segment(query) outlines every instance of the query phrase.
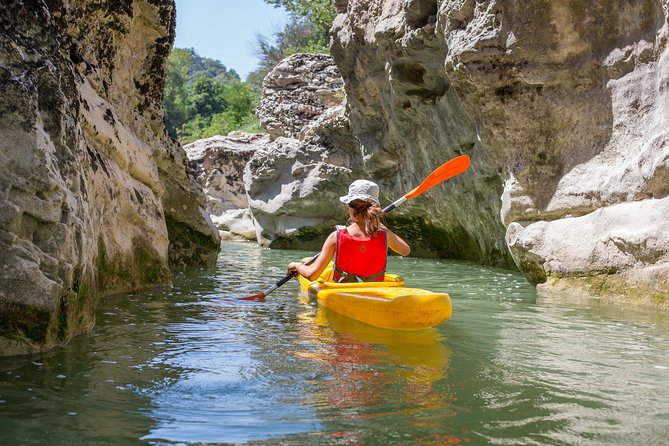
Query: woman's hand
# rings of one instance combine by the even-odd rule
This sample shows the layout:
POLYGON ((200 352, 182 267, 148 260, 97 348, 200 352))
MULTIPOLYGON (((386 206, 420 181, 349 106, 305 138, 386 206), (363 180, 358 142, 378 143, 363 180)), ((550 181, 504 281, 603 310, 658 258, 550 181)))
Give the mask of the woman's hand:
POLYGON ((288 274, 292 274, 296 273, 299 274, 298 267, 303 263, 301 262, 290 262, 288 265, 287 272, 288 274))

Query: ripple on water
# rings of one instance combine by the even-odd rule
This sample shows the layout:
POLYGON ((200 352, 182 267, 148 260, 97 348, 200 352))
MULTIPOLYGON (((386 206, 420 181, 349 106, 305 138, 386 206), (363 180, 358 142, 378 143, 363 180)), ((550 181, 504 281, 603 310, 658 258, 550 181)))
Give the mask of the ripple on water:
POLYGON ((562 297, 537 297, 533 288, 514 272, 449 261, 390 258, 389 269, 405 276, 409 285, 450 293, 454 309, 452 319, 436 329, 410 332, 376 329, 299 301, 296 281, 289 282, 261 302, 239 301, 240 297, 261 292, 284 275, 287 262, 312 253, 260 249, 253 244, 225 243, 217 266, 175 273, 173 286, 102 300, 95 331, 47 355, 0 363, 0 440, 23 437, 32 444, 117 443, 227 443, 258 441, 264 444, 565 444, 594 445, 662 444, 668 431, 669 323, 666 317, 562 297))

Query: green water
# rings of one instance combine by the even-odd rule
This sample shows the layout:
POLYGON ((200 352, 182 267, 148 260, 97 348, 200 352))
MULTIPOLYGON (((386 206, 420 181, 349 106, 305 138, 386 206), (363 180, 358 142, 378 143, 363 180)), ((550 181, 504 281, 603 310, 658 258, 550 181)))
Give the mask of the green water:
POLYGON ((391 259, 389 270, 406 276, 408 285, 449 292, 455 305, 452 319, 434 330, 403 332, 376 329, 325 312, 299 300, 296 281, 289 282, 262 302, 239 301, 239 297, 262 291, 283 275, 286 262, 312 253, 262 250, 253 244, 225 243, 216 268, 176 274, 173 286, 104 300, 98 310, 96 330, 49 354, 26 358, 0 359, 0 445, 139 444, 209 444, 354 445, 657 445, 669 443, 669 315, 575 298, 541 297, 516 273, 464 263, 416 259, 391 259))

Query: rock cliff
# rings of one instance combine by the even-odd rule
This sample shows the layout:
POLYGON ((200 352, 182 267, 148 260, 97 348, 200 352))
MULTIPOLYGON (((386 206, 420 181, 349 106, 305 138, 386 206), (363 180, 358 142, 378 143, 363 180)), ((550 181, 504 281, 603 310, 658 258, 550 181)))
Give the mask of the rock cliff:
POLYGON ((256 240, 256 230, 249 206, 248 196, 245 187, 243 176, 246 165, 254 154, 269 142, 269 136, 265 134, 252 134, 241 132, 233 132, 226 136, 216 136, 196 141, 184 146, 192 173, 205 192, 207 205, 206 210, 219 231, 223 239, 229 240, 233 239, 256 240))
POLYGON ((473 159, 471 173, 450 186, 434 192, 430 201, 421 205, 429 219, 489 261, 502 257, 507 245, 518 268, 544 291, 580 288, 593 294, 631 297, 669 307, 669 124, 667 86, 669 79, 669 51, 667 47, 669 4, 668 0, 614 1, 608 2, 465 0, 338 0, 332 47, 333 56, 344 80, 351 129, 360 141, 367 171, 394 193, 453 154, 468 153, 473 159))
MULTIPOLYGON (((334 224, 345 222, 346 214, 338 199, 355 178, 370 178, 380 185, 382 203, 389 204, 416 186, 433 170, 448 160, 465 153, 473 157, 475 169, 432 190, 429 195, 413 200, 387 216, 388 223, 401 234, 411 239, 414 255, 458 258, 507 265, 512 263, 504 241, 504 229, 499 216, 502 187, 497 168, 492 165, 483 151, 474 149, 477 143, 475 122, 461 112, 457 97, 451 91, 444 101, 437 101, 426 92, 428 88, 445 89, 445 80, 428 80, 436 84, 416 93, 413 87, 405 94, 389 82, 383 83, 378 72, 385 73, 386 64, 378 47, 371 46, 367 49, 377 60, 355 60, 355 52, 362 49, 352 46, 334 54, 337 58, 353 57, 351 64, 322 55, 297 54, 283 61, 263 81, 263 97, 257 113, 272 139, 250 159, 245 176, 246 188, 260 243, 273 247, 289 247, 318 248, 334 224), (350 71, 364 79, 358 82, 350 71), (343 83, 339 69, 344 69, 343 83)), ((411 78, 411 62, 407 62, 401 81, 411 78)), ((365 19, 363 12, 356 13, 355 19, 365 19)), ((444 64, 433 57, 433 67, 444 64)))
POLYGON ((246 166, 244 180, 258 240, 263 246, 318 248, 324 239, 323 234, 332 230, 332 226, 346 216, 336 204, 342 191, 346 190, 353 176, 363 164, 357 140, 351 131, 348 120, 344 114, 344 97, 341 77, 331 57, 317 54, 294 54, 283 61, 263 80, 263 96, 258 108, 258 116, 270 135, 270 140, 257 150, 246 166))
POLYGON ((188 174, 185 154, 164 130, 161 103, 166 61, 174 37, 175 7, 172 0, 145 0, 54 2, 30 2, 7 0, 0 11, 0 165, 3 173, 0 177, 0 350, 4 355, 45 350, 93 327, 96 296, 169 282, 169 267, 212 261, 218 250, 219 238, 204 210, 204 195, 188 174))

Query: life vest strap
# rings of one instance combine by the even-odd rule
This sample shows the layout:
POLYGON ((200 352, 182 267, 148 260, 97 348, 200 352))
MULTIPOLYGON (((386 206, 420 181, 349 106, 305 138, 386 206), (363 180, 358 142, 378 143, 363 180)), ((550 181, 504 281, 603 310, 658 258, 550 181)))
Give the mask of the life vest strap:
POLYGON ((382 271, 370 276, 363 276, 350 273, 345 271, 341 269, 334 265, 334 271, 340 275, 339 280, 338 278, 337 283, 347 283, 368 282, 372 282, 385 275, 385 271, 382 271))

